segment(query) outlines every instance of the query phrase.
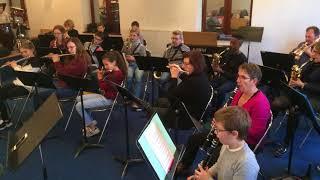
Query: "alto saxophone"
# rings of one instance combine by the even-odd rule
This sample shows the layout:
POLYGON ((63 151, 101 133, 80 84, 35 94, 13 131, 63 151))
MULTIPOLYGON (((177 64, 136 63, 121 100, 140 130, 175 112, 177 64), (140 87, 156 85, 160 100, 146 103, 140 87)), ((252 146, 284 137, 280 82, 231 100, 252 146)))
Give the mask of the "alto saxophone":
POLYGON ((313 61, 314 60, 310 59, 309 60, 301 65, 302 66, 297 65, 293 65, 291 69, 291 79, 296 80, 300 78, 301 76, 302 69, 307 63, 308 65, 308 63, 313 61))

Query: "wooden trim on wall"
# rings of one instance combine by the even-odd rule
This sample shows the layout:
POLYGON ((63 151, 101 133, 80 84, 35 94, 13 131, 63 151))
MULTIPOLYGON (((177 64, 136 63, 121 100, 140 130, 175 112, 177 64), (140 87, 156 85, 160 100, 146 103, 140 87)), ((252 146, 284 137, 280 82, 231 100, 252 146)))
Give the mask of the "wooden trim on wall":
POLYGON ((94 2, 93 1, 95 0, 90 0, 90 5, 91 19, 91 23, 96 23, 95 20, 95 15, 94 2))
POLYGON ((225 0, 224 3, 224 13, 223 26, 223 30, 224 34, 231 34, 231 20, 232 4, 232 0, 225 0))
POLYGON ((252 18, 253 2, 253 0, 251 0, 250 11, 249 25, 250 26, 251 26, 252 18))
POLYGON ((202 32, 206 31, 206 15, 207 11, 206 13, 207 7, 207 0, 202 0, 202 19, 201 30, 202 32))

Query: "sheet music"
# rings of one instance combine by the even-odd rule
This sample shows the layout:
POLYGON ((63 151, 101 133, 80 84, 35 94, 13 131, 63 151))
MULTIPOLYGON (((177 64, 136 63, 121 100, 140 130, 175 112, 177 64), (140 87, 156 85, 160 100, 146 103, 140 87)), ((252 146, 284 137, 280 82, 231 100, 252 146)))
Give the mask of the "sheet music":
POLYGON ((171 152, 169 147, 168 147, 166 142, 161 133, 159 128, 157 127, 155 123, 151 123, 149 127, 150 128, 147 128, 145 132, 145 136, 151 148, 154 152, 161 165, 163 169, 167 172, 169 171, 171 166, 174 159, 174 152, 171 152))

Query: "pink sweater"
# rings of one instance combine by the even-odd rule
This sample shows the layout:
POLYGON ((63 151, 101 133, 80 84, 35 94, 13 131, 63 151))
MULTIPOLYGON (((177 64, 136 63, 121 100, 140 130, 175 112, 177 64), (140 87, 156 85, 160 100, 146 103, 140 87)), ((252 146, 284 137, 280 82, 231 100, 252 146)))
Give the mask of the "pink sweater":
MULTIPOLYGON (((268 100, 264 94, 260 91, 258 91, 255 95, 248 100, 242 107, 247 110, 252 120, 250 129, 249 129, 247 141, 246 142, 250 145, 256 145, 259 141, 260 139, 263 135, 266 129, 270 116, 270 105, 268 100)), ((243 93, 238 90, 235 95, 232 101, 231 105, 238 105, 238 102, 242 94, 243 93)))

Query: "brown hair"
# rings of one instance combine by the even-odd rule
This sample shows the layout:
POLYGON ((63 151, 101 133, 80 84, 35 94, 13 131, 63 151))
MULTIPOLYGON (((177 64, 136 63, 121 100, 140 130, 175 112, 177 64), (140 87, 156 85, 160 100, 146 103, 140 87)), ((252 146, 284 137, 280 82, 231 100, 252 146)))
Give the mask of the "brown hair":
POLYGON ((237 106, 230 106, 222 108, 215 112, 214 117, 215 121, 217 122, 221 122, 226 130, 229 131, 237 131, 238 133, 238 139, 243 140, 247 138, 248 131, 251 125, 251 119, 249 114, 244 108, 237 106))
POLYGON ((178 30, 176 30, 172 32, 172 35, 179 35, 182 40, 183 40, 183 35, 182 31, 178 30))
POLYGON ((194 69, 194 70, 192 74, 199 74, 203 72, 206 66, 204 57, 200 51, 196 50, 193 50, 189 52, 185 52, 183 55, 183 58, 189 58, 191 66, 192 65, 194 69))
POLYGON ((110 51, 106 53, 105 53, 102 58, 102 60, 108 60, 110 62, 116 62, 117 65, 125 77, 127 76, 127 72, 128 70, 127 65, 122 55, 117 51, 110 51))
POLYGON ((262 77, 262 73, 261 70, 258 65, 250 63, 245 63, 241 65, 240 64, 239 69, 241 69, 248 73, 248 74, 251 79, 255 79, 255 77, 258 81, 258 82, 260 81, 262 77))
POLYGON ((65 28, 61 25, 55 25, 53 29, 53 31, 57 29, 63 34, 66 32, 65 28))
POLYGON ((105 37, 105 36, 103 32, 96 32, 95 35, 96 36, 100 37, 103 41, 105 37))
MULTIPOLYGON (((73 42, 76 46, 76 56, 75 54, 76 58, 74 59, 79 59, 76 57, 82 57, 80 58, 85 59, 87 60, 87 64, 91 64, 91 58, 88 53, 85 49, 83 45, 79 39, 75 37, 72 37, 68 39, 66 43, 67 45, 69 42, 73 42)), ((71 60, 73 59, 69 59, 69 61, 71 60)), ((69 56, 68 56, 67 57, 71 57, 69 56)), ((65 58, 67 59, 69 58, 65 58)))

